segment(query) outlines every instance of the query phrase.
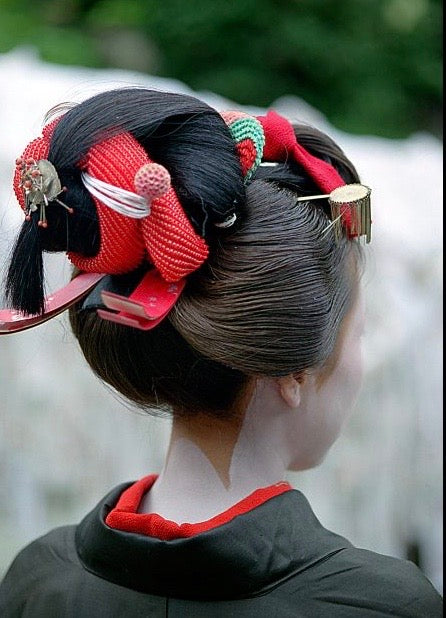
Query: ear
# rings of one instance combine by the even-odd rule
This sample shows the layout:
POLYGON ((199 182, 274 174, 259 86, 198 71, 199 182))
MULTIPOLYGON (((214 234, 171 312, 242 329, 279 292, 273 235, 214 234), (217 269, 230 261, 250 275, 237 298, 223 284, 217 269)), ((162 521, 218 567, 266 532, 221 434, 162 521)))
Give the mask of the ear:
POLYGON ((281 377, 277 379, 277 383, 279 387, 279 391, 282 398, 286 402, 289 407, 294 408, 298 408, 300 404, 301 398, 301 392, 302 380, 300 377, 296 377, 290 374, 290 375, 281 377))

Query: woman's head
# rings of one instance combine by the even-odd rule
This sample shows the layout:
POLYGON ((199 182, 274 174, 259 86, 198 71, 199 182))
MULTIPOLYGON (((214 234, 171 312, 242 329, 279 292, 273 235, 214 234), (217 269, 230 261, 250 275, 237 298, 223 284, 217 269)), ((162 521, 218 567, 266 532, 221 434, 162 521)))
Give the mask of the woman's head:
MULTIPOLYGON (((166 166, 185 212, 195 231, 204 237, 209 247, 209 257, 202 267, 187 277, 187 286, 168 316, 155 329, 145 332, 102 320, 88 303, 80 302, 70 310, 71 325, 88 362, 102 379, 140 407, 172 407, 179 415, 203 412, 220 416, 230 415, 253 376, 301 376, 312 369, 323 367, 332 355, 343 320, 352 304, 357 286, 357 251, 346 233, 335 239, 326 200, 296 202, 297 198, 322 192, 303 167, 291 159, 260 167, 245 186, 239 158, 228 127, 217 112, 192 97, 134 89, 101 94, 69 110, 57 124, 52 135, 48 158, 58 170, 62 183, 68 186, 65 203, 77 209, 78 216, 69 218, 64 211, 54 211, 48 229, 34 229, 32 242, 47 251, 70 250, 89 257, 98 253, 100 233, 93 201, 80 178, 78 164, 98 138, 124 130, 132 135, 153 160, 166 166), (228 229, 217 226, 235 210, 237 223, 228 229)), ((295 126, 298 143, 315 156, 330 163, 348 184, 358 182, 356 171, 339 148, 324 134, 306 126, 295 126)), ((9 277, 10 296, 21 296, 14 276, 30 236, 29 228, 20 237, 9 277)))

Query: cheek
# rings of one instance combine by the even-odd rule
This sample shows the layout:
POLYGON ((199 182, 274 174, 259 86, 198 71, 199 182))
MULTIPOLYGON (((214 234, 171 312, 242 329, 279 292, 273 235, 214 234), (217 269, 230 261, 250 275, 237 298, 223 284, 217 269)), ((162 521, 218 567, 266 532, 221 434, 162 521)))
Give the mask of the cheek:
POLYGON ((350 409, 354 405, 362 383, 364 370, 363 368, 362 347, 362 340, 358 337, 354 344, 349 346, 348 354, 342 363, 341 368, 340 384, 342 384, 345 391, 346 406, 350 409))
POLYGON ((345 347, 339 359, 336 367, 320 388, 311 389, 301 409, 297 410, 295 420, 295 426, 288 436, 293 437, 295 457, 289 468, 291 470, 301 470, 310 468, 319 464, 338 437, 344 423, 350 415, 359 392, 363 374, 363 368, 361 348, 361 342, 359 337, 355 343, 345 347))
POLYGON ((361 292, 353 308, 347 317, 341 337, 339 355, 334 377, 342 397, 342 402, 345 407, 345 416, 348 416, 357 398, 361 385, 363 377, 362 338, 364 330, 364 300, 361 292))
POLYGON ((358 396, 363 377, 363 365, 361 339, 358 337, 355 341, 350 343, 345 349, 339 360, 337 367, 328 381, 327 386, 328 393, 327 406, 326 410, 328 423, 330 423, 330 418, 335 427, 340 429, 344 421, 349 417, 358 396), (333 405, 329 404, 330 399, 333 405))

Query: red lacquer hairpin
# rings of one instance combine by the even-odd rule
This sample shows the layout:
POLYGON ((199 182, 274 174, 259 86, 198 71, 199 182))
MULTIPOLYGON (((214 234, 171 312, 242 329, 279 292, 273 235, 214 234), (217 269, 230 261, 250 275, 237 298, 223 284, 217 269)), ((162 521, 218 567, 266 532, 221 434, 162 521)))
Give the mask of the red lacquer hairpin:
POLYGON ((25 330, 38 325, 63 312, 78 301, 97 285, 104 275, 95 273, 82 273, 74 279, 67 285, 53 294, 49 295, 45 300, 45 311, 43 314, 31 315, 26 315, 15 310, 7 309, 0 309, 0 335, 18 332, 25 330))
POLYGON ((166 282, 157 270, 153 269, 146 273, 141 281, 128 297, 104 290, 101 294, 103 302, 107 309, 98 309, 97 313, 103 319, 120 324, 137 328, 143 330, 150 330, 162 321, 170 311, 183 290, 186 282, 184 278, 176 282, 166 282))

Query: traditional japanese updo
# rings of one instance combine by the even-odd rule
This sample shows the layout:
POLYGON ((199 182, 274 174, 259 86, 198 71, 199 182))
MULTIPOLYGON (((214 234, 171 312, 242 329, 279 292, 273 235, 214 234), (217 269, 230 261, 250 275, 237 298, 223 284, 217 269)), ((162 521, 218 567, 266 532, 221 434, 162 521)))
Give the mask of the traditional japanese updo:
MULTIPOLYGON (((58 171, 62 183, 69 187, 63 202, 76 209, 77 216, 70 217, 61 209, 52 211, 46 229, 39 229, 36 222, 22 230, 10 268, 7 290, 17 306, 23 297, 17 272, 24 273, 24 262, 39 253, 29 246, 46 251, 71 251, 93 257, 99 248, 100 232, 93 200, 81 181, 78 163, 103 132, 121 130, 131 134, 155 162, 162 164, 170 173, 172 184, 195 231, 205 239, 209 247, 209 258, 200 268, 188 276, 186 288, 167 317, 152 330, 143 331, 106 321, 97 316, 96 309, 81 301, 70 309, 71 325, 87 361, 98 376, 132 402, 145 409, 168 408, 179 414, 207 413, 218 416, 229 416, 252 376, 283 376, 321 367, 332 354, 341 322, 351 305, 357 282, 353 247, 357 245, 344 234, 337 241, 328 227, 331 221, 326 200, 296 202, 296 198, 322 192, 301 166, 292 160, 258 168, 249 183, 245 184, 235 144, 228 127, 218 112, 193 97, 140 89, 126 89, 102 93, 68 110, 53 129, 48 158, 58 171), (234 211, 237 221, 229 228, 218 226, 234 211)), ((332 164, 347 184, 360 182, 354 167, 334 141, 311 127, 294 126, 297 141, 310 153, 332 164)))

